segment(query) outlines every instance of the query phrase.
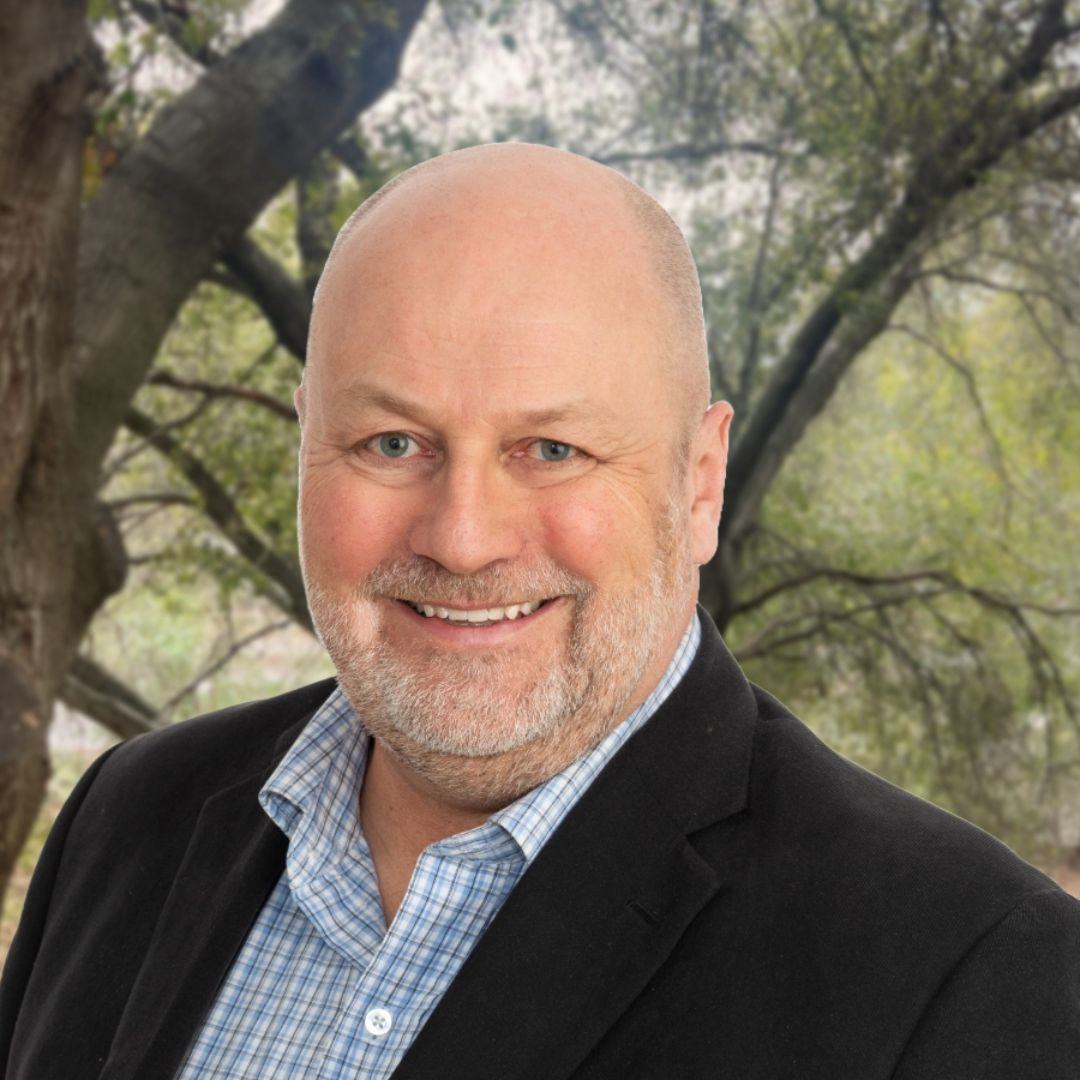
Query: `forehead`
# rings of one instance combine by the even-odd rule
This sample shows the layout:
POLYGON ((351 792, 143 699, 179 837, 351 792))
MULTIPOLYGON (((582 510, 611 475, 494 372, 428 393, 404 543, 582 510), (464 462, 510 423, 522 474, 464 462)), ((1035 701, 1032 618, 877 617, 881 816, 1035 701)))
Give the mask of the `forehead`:
POLYGON ((359 333, 330 344, 313 370, 313 382, 324 402, 339 411, 364 411, 412 417, 434 426, 450 423, 524 424, 539 427, 558 422, 586 422, 613 428, 656 409, 658 388, 646 393, 641 381, 619 371, 620 350, 604 353, 605 344, 587 341, 558 324, 514 323, 508 326, 497 321, 440 332, 429 332, 420 320, 385 334, 359 333))
POLYGON ((567 323, 576 317, 575 329, 583 329, 586 322, 621 324, 629 317, 645 322, 660 302, 643 238, 610 199, 594 206, 592 215, 575 206, 555 211, 543 202, 506 204, 506 198, 493 196, 481 206, 431 204, 430 198, 394 206, 362 223, 347 239, 319 293, 331 305, 416 322, 430 316, 446 327, 496 315, 503 324, 567 323))
POLYGON ((436 394, 416 394, 417 387, 403 386, 366 373, 336 389, 335 402, 341 412, 405 417, 432 428, 440 428, 446 421, 448 411, 454 419, 476 417, 499 428, 520 427, 534 432, 567 425, 578 430, 588 429, 593 435, 617 439, 622 435, 626 415, 604 399, 574 393, 560 397, 557 387, 544 401, 523 394, 500 399, 498 394, 475 399, 456 397, 450 401, 436 394))
POLYGON ((645 266, 639 242, 616 220, 593 232, 582 231, 580 216, 550 218, 536 210, 454 215, 437 208, 406 205, 389 223, 377 220, 348 240, 320 294, 317 325, 312 328, 311 372, 338 385, 355 383, 358 376, 384 390, 397 387, 443 400, 507 405, 516 395, 534 409, 573 398, 615 403, 639 396, 659 372, 660 335, 656 291, 645 266))

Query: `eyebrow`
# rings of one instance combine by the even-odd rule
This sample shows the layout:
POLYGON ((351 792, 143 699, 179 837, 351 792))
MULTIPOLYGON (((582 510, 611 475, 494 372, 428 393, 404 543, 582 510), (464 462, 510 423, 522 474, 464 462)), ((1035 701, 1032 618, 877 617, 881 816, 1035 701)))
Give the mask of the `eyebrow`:
MULTIPOLYGON (((339 394, 358 406, 377 409, 434 424, 432 415, 422 403, 408 399, 392 391, 360 383, 352 383, 343 387, 339 394)), ((515 412, 512 417, 515 423, 539 427, 562 421, 589 420, 606 424, 615 418, 616 413, 604 404, 598 408, 596 404, 582 401, 569 401, 564 404, 515 412)))

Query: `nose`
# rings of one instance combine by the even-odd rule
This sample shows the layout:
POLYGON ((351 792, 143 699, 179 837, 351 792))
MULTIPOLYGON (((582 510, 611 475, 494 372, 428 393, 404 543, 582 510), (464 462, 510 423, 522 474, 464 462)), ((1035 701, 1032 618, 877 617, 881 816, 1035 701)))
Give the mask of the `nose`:
POLYGON ((449 571, 459 574, 474 573, 494 563, 519 556, 524 546, 523 526, 525 510, 521 504, 521 493, 514 491, 509 479, 502 475, 497 463, 457 461, 444 467, 428 491, 429 499, 420 510, 409 538, 413 552, 433 560, 449 571))

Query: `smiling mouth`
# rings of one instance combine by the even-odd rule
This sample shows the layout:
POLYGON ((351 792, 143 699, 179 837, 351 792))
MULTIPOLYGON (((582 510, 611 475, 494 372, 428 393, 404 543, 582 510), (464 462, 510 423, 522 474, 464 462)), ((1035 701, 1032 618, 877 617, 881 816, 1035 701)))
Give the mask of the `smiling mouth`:
POLYGON ((531 615, 550 600, 544 599, 528 601, 504 606, 464 610, 451 608, 442 605, 402 600, 406 604, 418 613, 427 618, 437 618, 454 624, 483 626, 490 625, 504 621, 511 621, 531 615))

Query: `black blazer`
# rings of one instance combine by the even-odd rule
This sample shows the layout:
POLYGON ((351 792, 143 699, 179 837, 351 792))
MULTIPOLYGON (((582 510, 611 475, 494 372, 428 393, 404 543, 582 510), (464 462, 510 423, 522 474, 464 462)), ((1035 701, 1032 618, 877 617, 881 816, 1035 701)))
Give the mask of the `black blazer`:
MULTIPOLYGON (((671 1080, 719 1077, 743 1080, 1075 1080, 1080 1074, 1080 904, 983 832, 893 787, 831 752, 771 697, 748 684, 706 617, 702 647, 688 674, 655 717, 624 746, 560 827, 504 905, 394 1075, 405 1080, 671 1080)), ((132 740, 94 764, 65 807, 41 858, 0 990, 0 1057, 11 1080, 159 1080, 173 1075, 250 926, 283 869, 286 844, 255 801, 259 787, 333 685, 325 682, 264 702, 245 705, 132 740)))

